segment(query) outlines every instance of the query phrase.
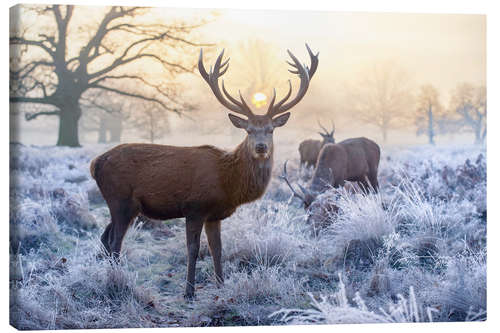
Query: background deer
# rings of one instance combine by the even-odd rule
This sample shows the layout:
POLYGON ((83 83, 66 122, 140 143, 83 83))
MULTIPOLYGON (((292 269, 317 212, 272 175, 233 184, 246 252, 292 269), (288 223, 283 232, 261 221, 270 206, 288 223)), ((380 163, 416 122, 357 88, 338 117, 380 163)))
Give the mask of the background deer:
POLYGON ((229 113, 229 118, 233 125, 248 132, 245 138, 231 153, 212 146, 187 147, 147 144, 122 144, 108 151, 93 160, 90 167, 91 173, 108 205, 111 215, 111 221, 102 235, 101 240, 107 252, 118 260, 124 236, 130 224, 139 213, 154 219, 186 218, 187 266, 187 283, 184 296, 190 298, 194 296, 195 270, 200 242, 200 235, 204 225, 213 262, 218 286, 223 282, 221 255, 220 221, 228 217, 242 204, 256 200, 262 196, 270 180, 273 163, 273 129, 285 125, 290 115, 287 111, 297 104, 307 92, 310 81, 318 66, 318 54, 314 55, 306 43, 311 62, 310 68, 302 64, 291 52, 287 51, 293 62, 288 62, 293 68, 290 72, 300 76, 300 86, 296 97, 289 101, 292 90, 290 79, 288 94, 277 103, 275 90, 265 115, 255 115, 239 93, 240 100, 235 99, 227 91, 222 80, 222 92, 217 81, 227 71, 229 59, 222 63, 224 51, 221 52, 209 74, 204 68, 202 50, 199 58, 198 67, 201 75, 208 84, 218 101, 229 110, 247 117, 247 120, 229 113))
POLYGON ((343 186, 346 180, 357 182, 366 194, 371 187, 375 192, 378 192, 378 180, 377 176, 380 157, 380 148, 375 142, 362 136, 361 138, 354 138, 345 140, 337 144, 327 144, 321 149, 318 160, 309 189, 299 185, 303 195, 295 191, 288 180, 286 169, 286 161, 284 165, 284 173, 282 177, 286 182, 294 194, 302 200, 306 208, 309 207, 319 193, 323 192, 331 186, 336 187, 343 186))
POLYGON ((299 146, 300 162, 300 168, 304 165, 307 167, 311 166, 315 167, 317 159, 319 155, 321 149, 325 144, 330 143, 335 143, 334 135, 335 129, 333 122, 332 123, 332 130, 331 132, 324 128, 318 120, 318 124, 323 131, 324 132, 317 132, 322 136, 323 140, 316 140, 310 139, 302 141, 299 146))

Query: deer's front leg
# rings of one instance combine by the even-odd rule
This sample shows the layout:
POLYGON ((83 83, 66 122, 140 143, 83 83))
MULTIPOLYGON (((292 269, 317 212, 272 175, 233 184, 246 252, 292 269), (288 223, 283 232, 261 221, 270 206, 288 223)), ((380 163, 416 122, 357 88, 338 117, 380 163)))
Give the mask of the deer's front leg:
POLYGON ((211 255, 212 256, 216 278, 217 286, 220 287, 223 283, 224 280, 223 277, 221 259, 221 247, 222 249, 221 240, 221 221, 213 221, 211 222, 205 222, 205 231, 207 238, 211 255))
POLYGON ((200 243, 200 235, 203 227, 204 219, 198 217, 196 218, 186 218, 186 232, 187 254, 188 257, 187 272, 185 295, 184 294, 185 298, 190 299, 194 298, 195 275, 196 263, 199 251, 200 243))

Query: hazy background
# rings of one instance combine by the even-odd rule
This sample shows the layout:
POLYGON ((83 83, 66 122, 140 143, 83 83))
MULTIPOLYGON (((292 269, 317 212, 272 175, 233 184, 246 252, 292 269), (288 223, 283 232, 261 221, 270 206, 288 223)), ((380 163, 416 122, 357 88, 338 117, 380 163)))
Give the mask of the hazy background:
MULTIPOLYGON (((288 48, 302 61, 310 63, 303 43, 308 42, 314 52, 320 51, 320 64, 305 98, 292 111, 292 119, 275 137, 292 136, 298 140, 309 138, 319 138, 317 120, 327 127, 335 121, 337 139, 363 135, 382 143, 383 136, 379 128, 358 113, 369 113, 365 106, 363 112, 357 102, 370 93, 369 81, 374 77, 374 72, 391 74, 390 84, 404 89, 409 95, 407 101, 398 107, 398 117, 388 127, 386 144, 420 144, 428 141, 425 135, 416 136, 417 126, 415 122, 416 102, 420 87, 429 83, 437 89, 442 107, 453 113, 451 100, 454 88, 465 82, 477 86, 486 86, 486 19, 485 15, 437 14, 353 13, 301 11, 211 10, 153 8, 145 18, 155 21, 171 22, 177 20, 194 21, 202 19, 207 22, 192 34, 201 42, 215 44, 206 48, 205 63, 207 69, 215 60, 216 53, 225 47, 227 56, 231 57, 230 68, 223 78, 233 96, 240 89, 248 102, 257 91, 271 96, 273 86, 277 88, 278 98, 286 93, 288 79, 292 79, 295 93, 299 82, 287 70, 288 48)), ((179 74, 174 81, 179 84, 179 96, 195 105, 182 116, 159 110, 150 116, 156 119, 155 142, 191 145, 209 142, 226 146, 234 146, 245 133, 232 128, 223 107, 219 105, 206 84, 195 69, 193 74, 179 74), (186 136, 187 131, 198 134, 186 136)), ((58 117, 41 117, 29 122, 25 121, 23 111, 37 106, 21 104, 11 114, 11 139, 27 144, 50 145, 57 141, 58 117)), ((127 101, 120 98, 115 107, 128 115, 124 122, 120 142, 152 141, 144 123, 131 118, 146 119, 133 100, 127 101)), ((69 51, 78 52, 81 43, 103 17, 106 7, 77 7, 69 30, 75 33, 69 51)), ((94 130, 89 130, 100 116, 96 111, 88 112, 84 110, 80 125, 80 140, 82 144, 97 142, 99 134, 94 130)), ((445 135, 437 135, 436 143, 474 141, 473 134, 461 129, 445 135)), ((20 23, 22 27, 41 23, 39 16, 26 14, 20 23)), ((188 54, 174 55, 193 65, 197 60, 198 47, 188 54)), ((143 63, 139 70, 162 81, 161 75, 155 75, 157 68, 143 63)), ((254 105, 255 112, 264 112, 267 106, 257 109, 254 105)), ((45 25, 50 29, 50 20, 45 25)))

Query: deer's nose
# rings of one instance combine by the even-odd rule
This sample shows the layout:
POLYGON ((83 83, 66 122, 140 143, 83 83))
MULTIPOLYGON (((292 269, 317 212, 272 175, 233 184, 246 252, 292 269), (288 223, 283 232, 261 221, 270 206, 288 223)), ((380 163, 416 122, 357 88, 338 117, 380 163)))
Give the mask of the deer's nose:
POLYGON ((260 143, 255 146, 255 151, 258 153, 266 153, 267 151, 267 145, 263 143, 260 143))

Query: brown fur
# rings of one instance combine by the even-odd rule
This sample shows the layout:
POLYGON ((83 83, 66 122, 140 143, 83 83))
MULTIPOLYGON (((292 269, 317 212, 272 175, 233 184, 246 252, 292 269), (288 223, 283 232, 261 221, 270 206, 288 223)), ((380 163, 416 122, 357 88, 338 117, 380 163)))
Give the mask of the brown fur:
POLYGON ((304 166, 308 167, 311 166, 315 167, 317 158, 322 147, 322 140, 317 140, 309 139, 301 142, 299 146, 300 162, 300 166, 304 166))
POLYGON ((380 157, 380 148, 375 142, 364 137, 356 138, 348 139, 336 144, 327 144, 321 149, 311 184, 309 193, 305 193, 305 203, 308 207, 318 194, 324 191, 330 186, 336 187, 343 186, 346 181, 352 181, 357 182, 366 193, 371 187, 376 193, 378 190, 378 180, 377 176, 380 157))
POLYGON ((96 165, 102 164, 96 178, 97 183, 106 201, 126 200, 132 203, 137 211, 151 218, 166 219, 185 217, 191 213, 201 214, 210 220, 227 218, 238 205, 258 199, 263 193, 268 183, 272 161, 268 161, 262 166, 251 162, 252 158, 242 143, 234 152, 229 153, 212 146, 188 147, 181 147, 147 144, 124 144, 116 147, 96 158, 91 165, 93 176, 96 172, 96 165))
MULTIPOLYGON (((101 238, 103 244, 108 253, 118 258, 123 238, 130 224, 138 214, 155 219, 168 219, 186 217, 186 228, 199 239, 199 232, 204 223, 207 235, 211 234, 211 250, 220 252, 220 220, 229 217, 239 205, 256 200, 263 194, 269 182, 272 168, 272 150, 270 158, 260 160, 252 157, 246 138, 233 152, 227 152, 211 146, 186 147, 146 144, 121 144, 91 161, 90 171, 109 207, 112 219, 101 238)), ((217 281, 222 283, 222 270, 216 267, 217 281)), ((193 290, 188 283, 186 294, 192 294, 193 290)), ((214 255, 214 261, 220 261, 220 256, 214 255)))
POLYGON ((253 201, 262 196, 270 180, 273 161, 273 132, 275 128, 285 125, 290 116, 289 110, 304 97, 318 65, 318 54, 314 55, 306 43, 312 65, 306 67, 289 51, 295 73, 300 77, 301 83, 296 96, 290 101, 292 86, 289 80, 289 93, 275 105, 275 93, 269 104, 267 113, 263 115, 254 114, 240 95, 240 102, 228 94, 223 85, 221 92, 218 80, 227 70, 228 60, 222 61, 224 51, 220 54, 208 73, 203 64, 203 53, 201 49, 198 65, 201 76, 208 84, 218 101, 231 111, 246 116, 247 120, 232 114, 228 115, 233 125, 248 132, 245 140, 231 153, 212 146, 186 147, 146 144, 126 144, 115 147, 92 161, 90 171, 110 209, 111 221, 100 238, 107 252, 119 259, 123 238, 130 224, 139 213, 149 218, 158 219, 186 218, 186 238, 188 261, 185 296, 191 299, 194 295, 195 271, 199 250, 201 230, 204 226, 213 261, 217 284, 223 283, 221 259, 221 238, 220 221, 230 216, 239 205, 253 201))
POLYGON ((302 141, 299 146, 300 162, 300 166, 301 168, 304 164, 307 168, 311 166, 316 167, 318 157, 320 152, 324 145, 331 143, 335 143, 334 135, 335 131, 334 127, 330 132, 320 125, 324 132, 319 132, 323 139, 324 140, 314 140, 310 139, 302 141))

